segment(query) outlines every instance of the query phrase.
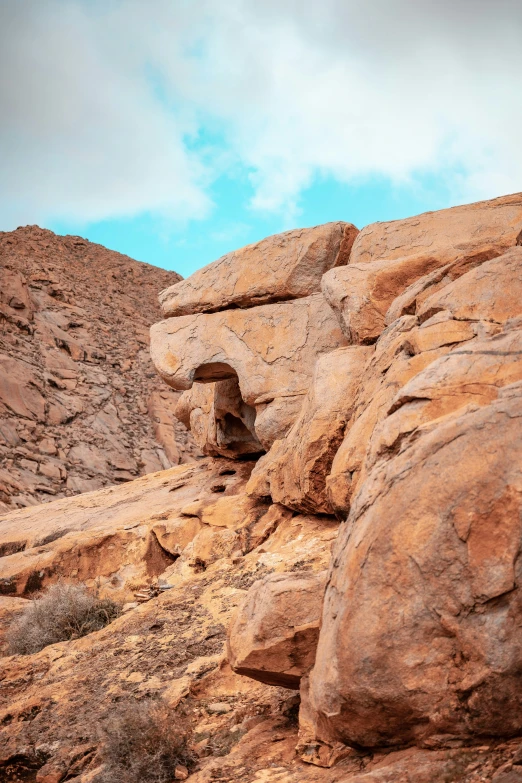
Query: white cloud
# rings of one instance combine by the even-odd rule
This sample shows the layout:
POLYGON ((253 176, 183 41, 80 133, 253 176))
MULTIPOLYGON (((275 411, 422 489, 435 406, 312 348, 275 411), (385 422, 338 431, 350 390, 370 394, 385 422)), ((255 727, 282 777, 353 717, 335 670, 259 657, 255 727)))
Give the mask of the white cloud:
POLYGON ((301 192, 319 172, 347 181, 375 174, 403 183, 423 173, 448 173, 456 202, 522 189, 520 74, 522 70, 522 4, 517 0, 370 0, 262 0, 165 0, 96 2, 89 0, 29 0, 0 4, 5 41, 1 43, 0 89, 5 117, 0 133, 4 186, 0 200, 1 223, 59 215, 87 220, 152 211, 183 219, 203 216, 209 208, 206 186, 223 165, 248 167, 255 190, 252 207, 294 213, 301 192), (201 128, 219 128, 228 148, 216 161, 187 148, 186 137, 201 128))

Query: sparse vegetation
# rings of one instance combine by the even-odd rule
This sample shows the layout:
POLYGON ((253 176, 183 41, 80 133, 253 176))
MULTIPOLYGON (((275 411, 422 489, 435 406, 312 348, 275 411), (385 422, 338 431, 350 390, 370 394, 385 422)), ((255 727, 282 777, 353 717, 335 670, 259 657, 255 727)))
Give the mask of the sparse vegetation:
POLYGON ((33 599, 22 614, 13 621, 7 634, 8 654, 31 654, 39 651, 50 644, 79 638, 106 626, 120 614, 120 606, 109 599, 101 599, 82 584, 68 584, 61 582, 53 585, 46 591, 33 599))
POLYGON ((188 717, 179 712, 171 711, 164 702, 150 699, 144 702, 128 701, 120 703, 103 728, 102 733, 103 746, 101 752, 101 759, 104 764, 104 769, 96 779, 96 783, 173 783, 176 766, 184 766, 190 769, 194 766, 194 757, 189 750, 190 724, 188 717))

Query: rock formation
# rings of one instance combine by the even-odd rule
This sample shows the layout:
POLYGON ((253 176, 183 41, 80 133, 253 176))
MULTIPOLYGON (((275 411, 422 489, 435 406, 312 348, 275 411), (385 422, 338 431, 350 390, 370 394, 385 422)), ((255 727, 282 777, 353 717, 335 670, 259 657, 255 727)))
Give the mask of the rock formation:
MULTIPOLYGON (((44 783, 95 783, 100 767, 98 722, 109 720, 115 701, 161 697, 173 709, 183 704, 194 725, 193 750, 199 759, 193 783, 242 780, 252 783, 477 783, 522 781, 521 627, 522 455, 522 202, 521 194, 362 229, 339 223, 284 234, 232 253, 160 294, 165 318, 152 328, 151 353, 159 373, 177 396, 176 415, 191 431, 205 458, 94 492, 4 514, 0 528, 0 612, 4 621, 20 612, 29 597, 59 579, 82 581, 125 604, 123 616, 90 637, 51 646, 34 655, 3 658, 4 702, 0 708, 0 772, 44 783)), ((39 400, 32 385, 21 395, 15 366, 8 376, 13 403, 38 422, 39 400)), ((165 414, 156 413, 157 424, 168 424, 165 414)))
POLYGON ((179 275, 146 265, 77 237, 59 237, 35 226, 0 234, 0 509, 5 510, 99 488, 177 464, 199 454, 191 438, 173 416, 178 397, 166 388, 159 388, 148 356, 149 326, 157 318, 156 290, 173 280, 180 280, 179 275))

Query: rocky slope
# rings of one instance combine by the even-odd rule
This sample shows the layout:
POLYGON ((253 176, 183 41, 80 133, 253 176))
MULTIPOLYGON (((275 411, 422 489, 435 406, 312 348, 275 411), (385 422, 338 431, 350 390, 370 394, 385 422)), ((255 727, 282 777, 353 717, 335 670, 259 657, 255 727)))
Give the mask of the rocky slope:
POLYGON ((3 627, 20 612, 30 595, 59 579, 82 581, 127 604, 123 616, 101 631, 75 641, 49 646, 36 655, 3 657, 0 717, 0 773, 15 781, 95 783, 101 771, 99 722, 109 722, 120 701, 163 698, 172 709, 182 704, 194 728, 192 747, 200 760, 189 778, 197 783, 241 780, 247 783, 342 783, 517 783, 522 780, 522 595, 521 590, 522 470, 522 194, 356 230, 349 223, 291 232, 226 257, 161 294, 166 319, 152 328, 152 356, 160 374, 180 397, 176 410, 208 457, 117 486, 2 515, 0 567, 3 627), (256 272, 250 277, 248 259, 268 258, 262 287, 256 272), (225 293, 221 308, 214 293, 221 284, 225 293))
POLYGON ((179 275, 146 265, 75 236, 60 237, 34 226, 0 234, 0 509, 16 508, 62 496, 88 491, 174 465, 198 453, 183 426, 171 416, 177 395, 158 387, 148 353, 148 327, 157 317, 157 290, 180 279, 179 275))

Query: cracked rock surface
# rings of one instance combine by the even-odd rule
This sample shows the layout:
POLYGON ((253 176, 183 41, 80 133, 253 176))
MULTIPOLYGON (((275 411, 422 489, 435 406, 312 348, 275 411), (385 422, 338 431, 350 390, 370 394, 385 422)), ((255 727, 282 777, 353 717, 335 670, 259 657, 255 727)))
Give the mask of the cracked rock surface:
POLYGON ((139 262, 75 236, 60 237, 35 225, 0 234, 0 510, 4 511, 121 482, 195 458, 199 452, 185 428, 172 417, 178 396, 165 387, 159 389, 149 357, 149 326, 158 316, 157 289, 180 276, 139 262))

